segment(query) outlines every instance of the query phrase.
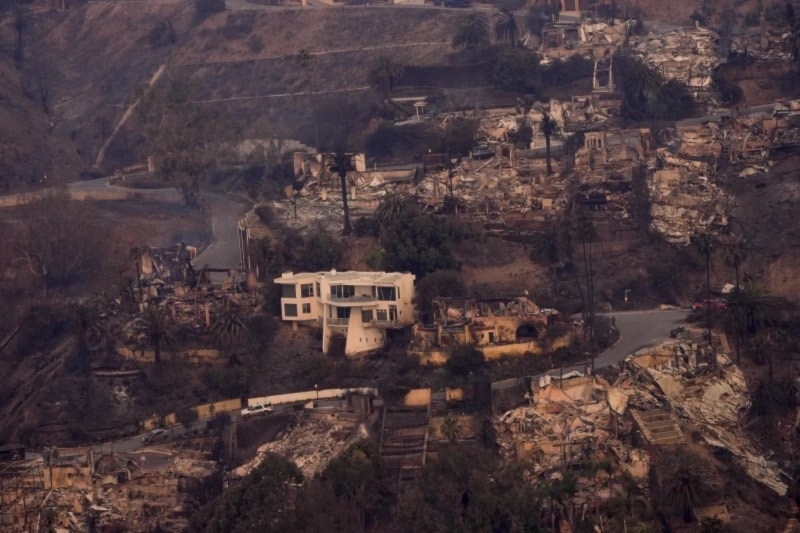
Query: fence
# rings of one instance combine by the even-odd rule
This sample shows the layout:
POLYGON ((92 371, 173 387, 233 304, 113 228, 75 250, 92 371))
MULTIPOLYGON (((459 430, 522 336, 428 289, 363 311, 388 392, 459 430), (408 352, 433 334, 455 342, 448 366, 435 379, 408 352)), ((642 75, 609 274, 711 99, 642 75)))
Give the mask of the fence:
MULTIPOLYGON (((379 391, 375 388, 349 388, 345 389, 329 389, 305 391, 301 392, 250 398, 244 403, 239 399, 232 399, 195 406, 189 409, 196 411, 200 419, 211 417, 218 413, 239 411, 246 405, 258 405, 268 403, 278 405, 328 399, 342 398, 350 394, 357 394, 377 396, 379 391)), ((178 424, 177 413, 173 412, 162 416, 154 416, 143 421, 140 425, 143 431, 148 431, 155 428, 172 426, 178 424)))

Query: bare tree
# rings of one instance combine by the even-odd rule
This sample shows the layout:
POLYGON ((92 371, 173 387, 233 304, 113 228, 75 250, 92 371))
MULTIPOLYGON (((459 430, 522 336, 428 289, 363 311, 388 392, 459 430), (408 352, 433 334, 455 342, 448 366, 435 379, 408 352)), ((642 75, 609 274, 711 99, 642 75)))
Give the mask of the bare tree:
POLYGON ((45 294, 48 288, 66 286, 84 279, 98 270, 106 257, 108 245, 105 241, 103 231, 90 220, 86 219, 79 206, 72 202, 65 193, 61 192, 25 206, 21 217, 25 230, 13 243, 17 255, 13 263, 23 266, 44 282, 45 294))

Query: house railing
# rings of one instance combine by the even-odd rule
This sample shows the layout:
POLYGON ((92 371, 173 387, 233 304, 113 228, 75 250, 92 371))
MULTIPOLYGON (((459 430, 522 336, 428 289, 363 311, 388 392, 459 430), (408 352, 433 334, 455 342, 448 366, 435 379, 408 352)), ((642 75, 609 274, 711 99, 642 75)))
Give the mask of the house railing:
POLYGON ((344 297, 338 296, 331 294, 329 297, 330 301, 341 302, 365 302, 363 303, 378 301, 378 297, 371 295, 361 295, 344 297))
POLYGON ((330 326, 347 326, 349 321, 349 318, 328 318, 327 321, 327 325, 330 326))
POLYGON ((386 328, 396 328, 400 327, 400 322, 397 320, 373 320, 370 322, 373 327, 386 328))

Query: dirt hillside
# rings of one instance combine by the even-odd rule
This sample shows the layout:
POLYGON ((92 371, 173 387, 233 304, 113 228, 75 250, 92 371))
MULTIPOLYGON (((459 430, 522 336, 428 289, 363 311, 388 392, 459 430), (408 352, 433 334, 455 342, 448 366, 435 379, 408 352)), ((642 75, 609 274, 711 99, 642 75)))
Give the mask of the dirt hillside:
MULTIPOLYGON (((452 30, 461 12, 423 9, 376 9, 364 8, 221 12, 196 25, 192 6, 181 3, 93 3, 64 12, 51 11, 34 14, 25 55, 29 76, 46 78, 50 107, 48 117, 34 94, 24 95, 25 79, 13 66, 14 35, 11 18, 3 19, 0 34, 6 52, 0 58, 0 149, 3 153, 0 186, 19 188, 22 183, 35 183, 33 176, 48 174, 50 182, 71 180, 91 168, 100 149, 140 91, 163 65, 157 88, 178 77, 191 81, 194 99, 202 101, 241 124, 243 136, 293 135, 298 124, 308 123, 311 99, 316 107, 342 107, 342 101, 364 102, 369 68, 376 58, 384 54, 406 64, 430 65, 447 59, 452 30), (296 56, 303 49, 313 56, 308 69, 300 69, 296 56), (282 94, 312 91, 326 95, 287 97, 282 94)), ((141 160, 142 154, 136 152, 135 115, 108 150, 103 166, 105 171, 141 160)))

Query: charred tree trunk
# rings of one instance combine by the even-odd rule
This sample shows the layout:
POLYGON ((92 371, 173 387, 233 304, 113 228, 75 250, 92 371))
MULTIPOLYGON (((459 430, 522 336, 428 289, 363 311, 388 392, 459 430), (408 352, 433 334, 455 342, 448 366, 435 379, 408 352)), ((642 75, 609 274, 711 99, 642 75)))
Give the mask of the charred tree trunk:
POLYGON ((348 236, 352 231, 350 220, 347 193, 347 174, 340 174, 341 186, 342 197, 343 203, 344 219, 344 223, 343 234, 348 236))
POLYGON ((546 161, 546 167, 547 175, 552 175, 553 173, 551 161, 551 141, 549 133, 545 132, 546 161))

